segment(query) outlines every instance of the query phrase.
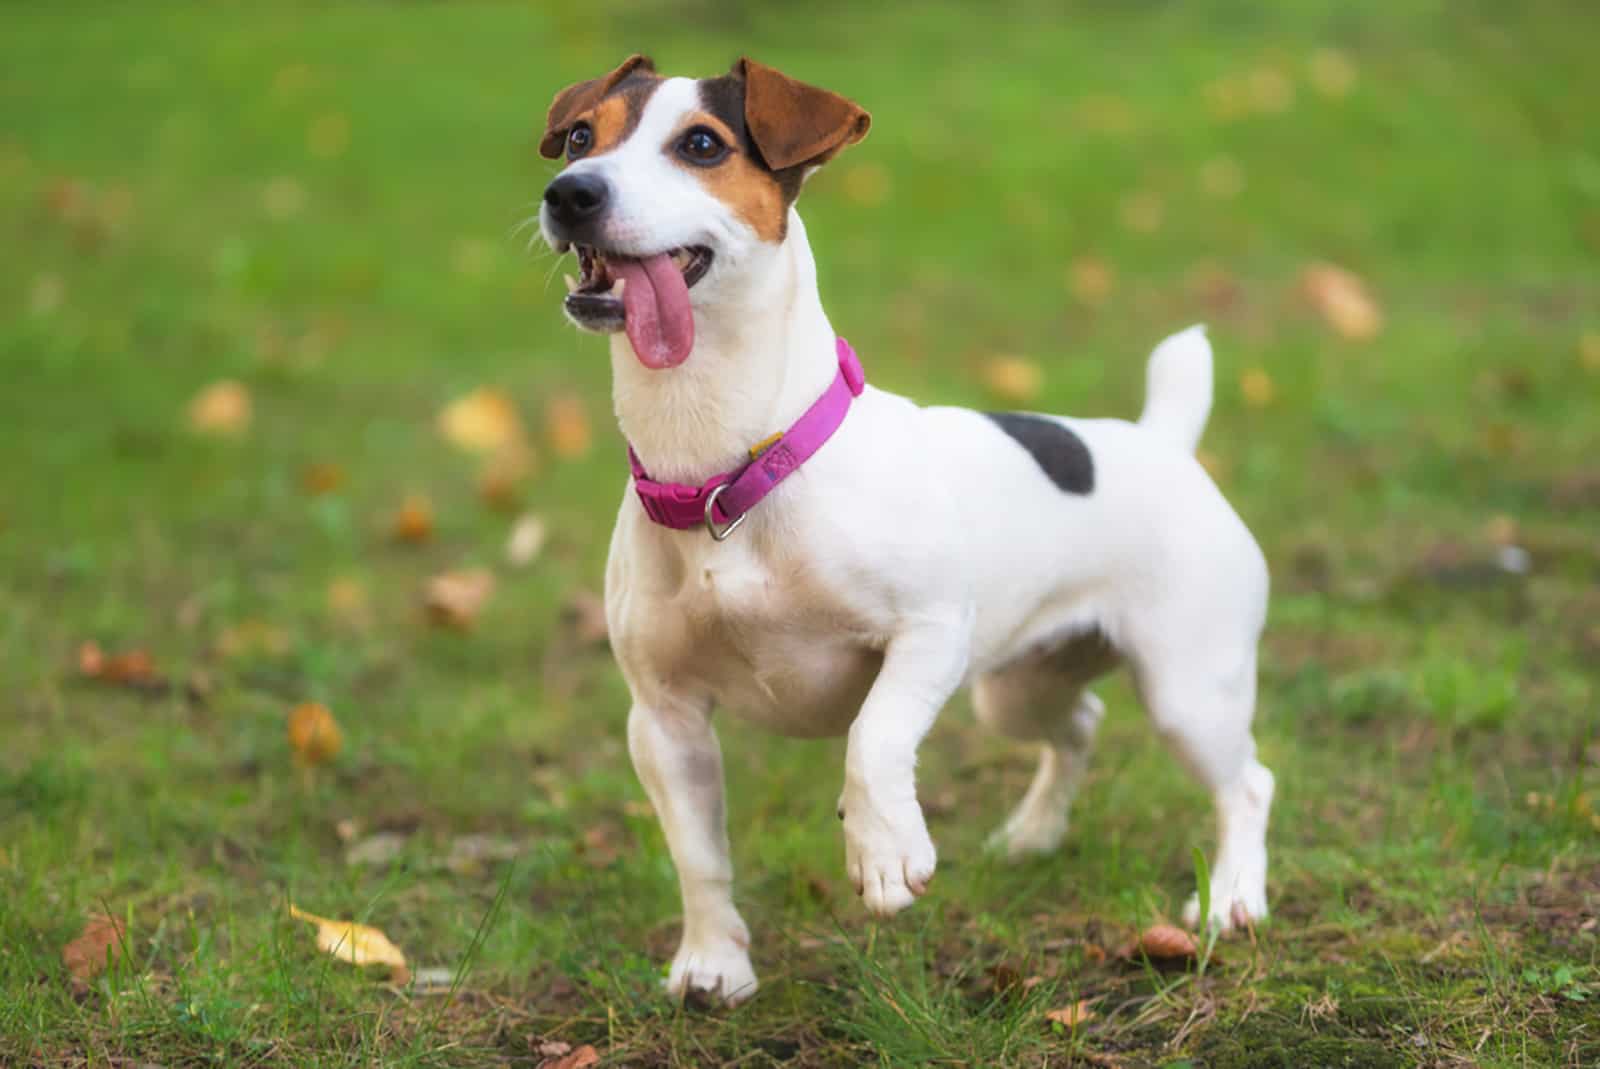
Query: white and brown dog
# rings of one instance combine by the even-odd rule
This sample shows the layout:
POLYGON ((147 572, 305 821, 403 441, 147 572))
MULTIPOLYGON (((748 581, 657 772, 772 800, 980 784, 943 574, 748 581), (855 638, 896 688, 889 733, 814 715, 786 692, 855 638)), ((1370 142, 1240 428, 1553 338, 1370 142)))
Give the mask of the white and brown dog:
POLYGON ((1274 777, 1257 761, 1251 726, 1269 577, 1251 534, 1192 455, 1211 405, 1211 349, 1198 327, 1166 339, 1149 360, 1146 407, 1137 423, 925 407, 864 384, 853 354, 836 336, 819 300, 813 257, 794 203, 807 174, 866 135, 870 117, 853 102, 746 59, 715 79, 663 78, 639 55, 604 76, 561 91, 550 108, 541 153, 568 161, 543 194, 541 231, 557 251, 577 250, 582 277, 571 284, 564 310, 581 329, 610 334, 615 410, 634 463, 610 547, 605 603, 615 654, 632 693, 629 752, 662 824, 680 880, 685 928, 666 984, 675 995, 698 989, 735 1003, 756 991, 747 929, 733 902, 721 759, 711 714, 721 708, 793 737, 848 735, 840 805, 848 876, 872 914, 893 915, 926 890, 936 861, 913 781, 918 745, 953 692, 970 681, 979 719, 1009 737, 1042 744, 1034 783, 994 839, 1009 854, 1049 851, 1059 845, 1103 708, 1086 684, 1125 661, 1156 729, 1214 797, 1220 842, 1211 870, 1210 922, 1224 930, 1266 916, 1267 822, 1274 777))

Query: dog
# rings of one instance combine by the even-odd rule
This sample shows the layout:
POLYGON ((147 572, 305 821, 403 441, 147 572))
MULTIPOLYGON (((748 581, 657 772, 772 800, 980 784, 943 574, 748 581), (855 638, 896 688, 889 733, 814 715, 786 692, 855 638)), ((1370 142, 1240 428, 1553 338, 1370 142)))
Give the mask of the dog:
POLYGON ((1059 845, 1104 707, 1086 685, 1125 663, 1156 731, 1214 798, 1219 841, 1211 867, 1209 924, 1224 932, 1266 917, 1266 831, 1275 778, 1257 759, 1251 727, 1269 573, 1254 538, 1193 455, 1212 403, 1211 346, 1198 326, 1164 340, 1149 358, 1145 407, 1137 422, 925 407, 865 383, 860 363, 823 313, 812 253, 795 202, 808 175, 867 134, 871 118, 854 102, 746 58, 716 79, 665 77, 638 54, 603 76, 562 89, 549 108, 540 153, 566 162, 542 195, 540 232, 556 252, 576 251, 582 277, 569 280, 564 313, 580 330, 609 334, 615 410, 632 468, 610 545, 604 598, 613 651, 633 698, 626 731, 631 759, 663 828, 680 883, 684 929, 665 987, 737 1003, 757 991, 747 927, 733 901, 721 754, 711 718, 718 708, 790 737, 848 736, 839 804, 848 877, 872 915, 893 916, 926 891, 937 861, 913 781, 918 745, 956 689, 970 683, 978 719, 1007 737, 1040 744, 1033 784, 991 842, 1011 856, 1050 851, 1059 845))

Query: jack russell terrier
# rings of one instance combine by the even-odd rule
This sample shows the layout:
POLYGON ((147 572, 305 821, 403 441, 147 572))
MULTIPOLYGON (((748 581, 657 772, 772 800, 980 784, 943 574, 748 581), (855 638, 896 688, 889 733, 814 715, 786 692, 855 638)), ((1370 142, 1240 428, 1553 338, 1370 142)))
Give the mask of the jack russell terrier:
POLYGON ((791 737, 848 736, 839 808, 848 876, 871 914, 892 916, 927 890, 937 858, 915 792, 916 749, 952 693, 970 681, 978 718, 1008 737, 1041 744, 1033 784, 992 842, 1011 856, 1054 850, 1061 841, 1104 706, 1085 686, 1125 661, 1155 728, 1214 798, 1219 840, 1211 871, 1209 923, 1224 931, 1267 916, 1265 832, 1275 780, 1257 760, 1251 725, 1269 576, 1255 540, 1193 455, 1212 401, 1211 351, 1200 327, 1167 338, 1149 358, 1146 407, 1136 423, 923 406, 866 384, 854 352, 833 330, 819 300, 814 259, 794 204, 806 176, 867 133, 870 116, 855 103, 745 58, 717 79, 665 78, 637 54, 606 75, 562 90, 551 104, 539 151, 567 163, 543 193, 541 233, 557 252, 576 251, 580 269, 563 306, 579 329, 609 334, 615 408, 632 469, 610 546, 605 602, 614 653, 631 692, 629 753, 664 830, 681 886, 684 932, 665 985, 676 997, 697 990, 734 1004, 756 992, 747 928, 733 902, 721 756, 711 717, 719 707, 791 737))

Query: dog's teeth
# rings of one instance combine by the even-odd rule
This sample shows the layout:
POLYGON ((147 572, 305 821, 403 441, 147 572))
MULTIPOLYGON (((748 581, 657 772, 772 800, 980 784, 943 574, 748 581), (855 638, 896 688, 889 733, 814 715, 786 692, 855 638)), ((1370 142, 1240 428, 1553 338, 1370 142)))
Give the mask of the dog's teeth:
POLYGON ((626 283, 625 278, 618 277, 614 281, 611 292, 614 297, 621 298, 623 294, 626 283))
POLYGON ((569 293, 575 292, 579 286, 578 280, 573 276, 569 274, 564 274, 563 279, 569 293))

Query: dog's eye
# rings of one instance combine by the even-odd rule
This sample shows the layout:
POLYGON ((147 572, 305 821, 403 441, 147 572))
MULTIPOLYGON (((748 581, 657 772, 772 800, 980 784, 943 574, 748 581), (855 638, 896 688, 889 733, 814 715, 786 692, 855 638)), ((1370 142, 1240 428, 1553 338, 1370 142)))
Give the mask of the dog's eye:
POLYGON ((695 127, 685 133, 679 143, 678 152, 682 157, 690 162, 701 165, 707 165, 717 163, 726 155, 727 149, 722 140, 712 131, 704 127, 695 127))
POLYGON ((580 123, 573 126, 567 135, 566 153, 569 160, 576 159, 586 154, 592 146, 593 140, 592 130, 587 123, 580 123))

